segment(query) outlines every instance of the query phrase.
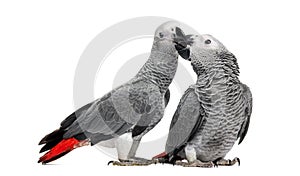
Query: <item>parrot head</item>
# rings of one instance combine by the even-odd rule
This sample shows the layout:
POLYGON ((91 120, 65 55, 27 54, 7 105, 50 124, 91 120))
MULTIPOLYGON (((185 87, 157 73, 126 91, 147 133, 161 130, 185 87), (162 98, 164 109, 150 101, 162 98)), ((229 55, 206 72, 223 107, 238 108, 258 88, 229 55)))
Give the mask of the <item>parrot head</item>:
POLYGON ((208 34, 204 34, 206 35, 186 35, 186 39, 190 49, 191 54, 190 55, 189 60, 190 60, 195 72, 199 75, 200 74, 208 70, 210 70, 216 68, 225 68, 226 66, 226 70, 231 73, 238 73, 238 66, 237 61, 234 55, 229 51, 226 48, 221 42, 212 36, 208 34))
POLYGON ((179 23, 175 21, 169 21, 162 24, 156 29, 154 37, 154 43, 155 49, 165 53, 172 54, 178 54, 185 59, 189 57, 190 52, 187 44, 186 37, 184 33, 180 27, 180 23, 179 23))

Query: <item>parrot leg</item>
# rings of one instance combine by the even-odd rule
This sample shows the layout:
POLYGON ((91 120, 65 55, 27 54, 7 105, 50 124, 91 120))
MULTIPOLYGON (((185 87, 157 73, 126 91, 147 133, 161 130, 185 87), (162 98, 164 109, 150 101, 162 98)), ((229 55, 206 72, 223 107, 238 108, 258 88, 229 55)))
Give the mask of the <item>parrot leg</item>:
POLYGON ((131 136, 132 136, 131 133, 127 133, 129 134, 124 135, 118 139, 117 140, 117 145, 118 155, 119 161, 109 161, 107 165, 112 164, 116 166, 145 166, 157 163, 156 161, 142 158, 135 157, 136 152, 138 147, 140 143, 140 140, 132 139, 131 136))
POLYGON ((214 162, 216 166, 231 166, 237 163, 238 163, 239 166, 240 164, 240 159, 236 157, 232 160, 228 159, 222 159, 224 158, 214 161, 216 162, 214 162))
POLYGON ((193 160, 195 161, 189 162, 175 161, 177 162, 173 165, 177 165, 185 167, 200 167, 209 168, 214 167, 214 163, 212 162, 202 162, 198 160, 193 160))
POLYGON ((212 162, 201 162, 201 161, 197 159, 197 153, 195 147, 194 148, 193 144, 189 144, 184 147, 186 158, 188 162, 176 161, 175 165, 180 165, 184 167, 213 167, 214 165, 214 163, 212 162))

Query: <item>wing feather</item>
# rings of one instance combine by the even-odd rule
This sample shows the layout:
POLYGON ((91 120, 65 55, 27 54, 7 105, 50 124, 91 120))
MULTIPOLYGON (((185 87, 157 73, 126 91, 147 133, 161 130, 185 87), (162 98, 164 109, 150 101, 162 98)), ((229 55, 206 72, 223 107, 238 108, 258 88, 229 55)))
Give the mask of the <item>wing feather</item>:
POLYGON ((168 153, 169 157, 172 158, 185 146, 187 142, 191 140, 194 136, 196 132, 200 127, 202 123, 203 119, 203 112, 204 112, 200 102, 199 102, 196 94, 195 93, 193 88, 188 88, 185 92, 181 99, 176 111, 171 122, 169 133, 166 145, 166 153, 168 153))
POLYGON ((249 87, 244 84, 242 84, 243 90, 243 95, 245 99, 246 108, 245 109, 245 114, 246 118, 242 125, 242 126, 238 134, 238 138, 240 138, 238 144, 242 143, 247 133, 249 127, 251 114, 252 112, 252 95, 250 90, 249 87))

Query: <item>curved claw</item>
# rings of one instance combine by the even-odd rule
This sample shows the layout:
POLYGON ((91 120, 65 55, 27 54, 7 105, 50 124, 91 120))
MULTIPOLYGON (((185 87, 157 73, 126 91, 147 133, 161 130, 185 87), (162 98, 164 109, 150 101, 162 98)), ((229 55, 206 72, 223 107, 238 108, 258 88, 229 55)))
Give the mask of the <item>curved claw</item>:
POLYGON ((109 165, 115 161, 110 161, 106 164, 109 165))
POLYGON ((238 166, 240 166, 240 162, 241 163, 239 158, 236 157, 237 163, 238 161, 238 166))

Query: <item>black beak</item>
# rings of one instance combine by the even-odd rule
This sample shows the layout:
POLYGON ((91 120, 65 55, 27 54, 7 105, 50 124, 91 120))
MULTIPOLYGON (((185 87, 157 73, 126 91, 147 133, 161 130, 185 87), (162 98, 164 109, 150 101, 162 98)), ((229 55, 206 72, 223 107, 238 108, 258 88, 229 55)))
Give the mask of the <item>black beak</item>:
POLYGON ((190 55, 190 51, 188 47, 186 46, 188 46, 188 42, 186 37, 182 30, 180 28, 176 27, 176 36, 174 40, 175 46, 176 49, 181 57, 187 60, 191 60, 189 59, 190 55))

